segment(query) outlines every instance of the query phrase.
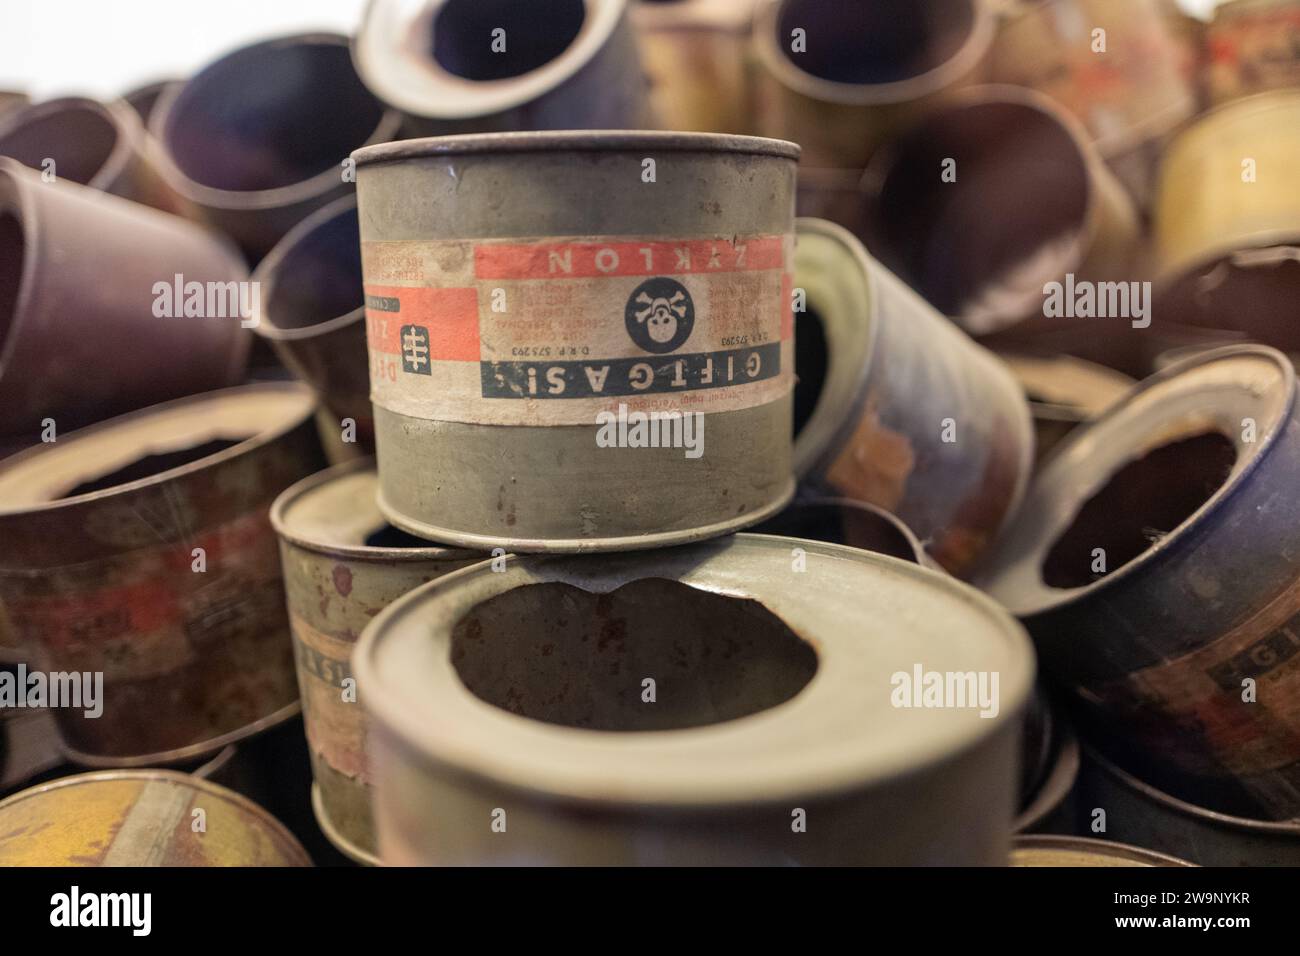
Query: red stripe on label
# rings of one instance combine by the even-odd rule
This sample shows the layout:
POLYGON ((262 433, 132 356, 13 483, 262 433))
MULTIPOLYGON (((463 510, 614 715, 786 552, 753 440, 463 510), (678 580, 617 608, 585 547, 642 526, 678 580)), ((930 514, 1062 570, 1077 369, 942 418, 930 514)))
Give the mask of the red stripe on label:
POLYGON ((694 240, 678 242, 654 242, 486 244, 475 248, 475 274, 478 279, 491 280, 554 279, 756 271, 785 268, 782 237, 773 236, 737 240, 694 240))
POLYGON ((396 312, 366 307, 368 345, 372 350, 401 355, 401 330, 403 326, 416 325, 424 327, 428 331, 430 360, 480 361, 479 317, 477 291, 470 288, 387 287, 366 285, 365 292, 367 296, 398 300, 399 308, 396 312))

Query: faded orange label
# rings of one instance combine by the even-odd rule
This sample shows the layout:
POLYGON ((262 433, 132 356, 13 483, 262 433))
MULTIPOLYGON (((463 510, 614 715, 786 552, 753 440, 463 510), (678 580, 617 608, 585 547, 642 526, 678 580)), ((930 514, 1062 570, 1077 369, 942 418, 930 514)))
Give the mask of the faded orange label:
POLYGON ((311 749, 336 770, 349 777, 369 782, 364 751, 365 718, 356 692, 349 661, 355 643, 331 636, 313 627, 300 616, 290 613, 290 624, 294 640, 305 729, 311 749))

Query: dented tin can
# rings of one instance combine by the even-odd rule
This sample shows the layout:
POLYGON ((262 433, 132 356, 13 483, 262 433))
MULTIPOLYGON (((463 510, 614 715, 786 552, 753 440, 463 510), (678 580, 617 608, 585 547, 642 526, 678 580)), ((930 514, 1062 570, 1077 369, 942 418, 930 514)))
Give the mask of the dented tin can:
POLYGON ((1228 103, 1204 115, 1172 141, 1163 163, 1154 221, 1154 234, 1158 265, 1156 284, 1158 312, 1192 325, 1245 332, 1254 339, 1290 352, 1300 352, 1300 324, 1295 321, 1294 302, 1300 294, 1300 192, 1295 185, 1300 179, 1300 89, 1263 93, 1228 103))
POLYGON ((507 557, 502 571, 488 561, 425 585, 394 603, 368 626, 352 658, 362 700, 372 720, 370 740, 381 857, 388 864, 733 865, 774 864, 998 864, 1006 859, 1015 805, 1020 722, 1033 682, 1034 658, 1024 633, 994 602, 943 574, 861 550, 800 539, 740 534, 717 540, 638 554, 507 557), (908 683, 923 670, 983 674, 988 716, 981 718, 973 685, 965 706, 917 708, 908 683))
POLYGON ((1202 807, 1170 794, 1134 776, 1091 747, 1085 748, 1079 805, 1086 826, 1098 810, 1104 810, 1107 834, 1118 840, 1153 848, 1205 866, 1300 866, 1300 821, 1268 821, 1246 818, 1202 807))
POLYGON ((363 461, 336 466, 304 480, 286 490, 271 508, 271 520, 279 536, 290 624, 293 635, 304 718, 315 781, 311 800, 322 830, 336 847, 357 862, 378 863, 370 807, 370 773, 364 748, 366 723, 357 699, 349 658, 362 629, 388 604, 426 581, 484 559, 479 553, 435 546, 389 526, 374 504, 378 482, 372 462, 363 461))
POLYGON ((405 116, 404 131, 408 136, 536 130, 653 128, 645 76, 639 62, 636 37, 628 16, 629 0, 554 0, 545 4, 500 0, 369 0, 353 44, 355 68, 375 95, 405 116))
POLYGON ((1231 0, 1217 4, 1205 32, 1206 54, 1206 85, 1210 102, 1216 104, 1268 90, 1300 87, 1300 3, 1295 0, 1231 0))
POLYGON ((1119 739, 1148 766, 1177 774, 1196 792, 1234 792, 1253 815, 1276 820, 1300 814, 1300 714, 1294 658, 1300 650, 1300 555, 1295 487, 1300 473, 1300 426, 1295 369, 1279 352, 1258 345, 1223 348, 1168 368, 1141 383, 1124 401, 1066 439, 1035 480, 1023 507, 992 555, 981 584, 1026 623, 1036 641, 1045 672, 1070 689, 1093 739, 1119 739))
POLYGON ((293 228, 260 262, 251 279, 260 289, 256 334, 269 341, 285 365, 316 390, 330 420, 321 424, 322 433, 345 434, 350 419, 352 441, 364 452, 374 452, 374 423, 370 407, 360 250, 355 196, 346 196, 320 209, 293 228))
POLYGON ((168 403, 71 433, 0 462, 0 601, 28 659, 45 671, 102 674, 102 712, 96 716, 63 707, 55 713, 69 760, 89 766, 143 766, 194 760, 288 718, 297 711, 297 693, 275 536, 265 513, 281 490, 325 464, 312 425, 314 400, 310 390, 295 384, 268 384, 229 389, 168 403))
POLYGON ((151 770, 87 772, 37 786, 0 801, 0 866, 40 867, 241 866, 308 867, 313 865, 305 850, 286 828, 259 806, 229 789, 186 773, 151 770))
POLYGON ((834 169, 862 169, 876 148, 962 86, 985 80, 996 19, 984 0, 875 0, 871 3, 831 2, 824 0, 761 0, 753 21, 758 131, 800 143, 805 166, 834 169))
POLYGON ((952 102, 932 111, 874 157, 864 176, 869 201, 866 242, 875 256, 972 335, 981 336, 1018 326, 1039 335, 1050 329, 1083 325, 1090 339, 1096 339, 1096 319, 1046 314, 1045 284, 1071 276, 1084 281, 1146 278, 1134 254, 1138 233, 1138 217, 1124 189, 1105 166, 1080 125, 1043 93, 999 84, 962 91, 952 102))
POLYGON ((771 140, 693 133, 564 132, 459 136, 382 145, 357 152, 358 195, 382 512, 397 526, 425 538, 483 550, 542 551, 620 550, 665 546, 730 532, 777 512, 792 496, 790 415, 794 357, 790 290, 796 145, 771 140), (651 412, 673 433, 648 448, 651 412), (402 200, 415 191, 426 198, 418 205, 402 200))
POLYGON ((357 146, 396 139, 402 118, 382 105, 366 88, 352 67, 347 39, 339 34, 321 33, 279 37, 239 48, 212 62, 182 84, 163 93, 151 117, 151 133, 161 148, 157 150, 160 173, 170 187, 191 205, 195 215, 233 237, 252 263, 260 259, 295 225, 317 209, 352 191, 348 156, 357 146))
POLYGON ((807 301, 798 313, 795 466, 801 480, 843 496, 865 501, 893 512, 922 539, 930 556, 955 574, 968 574, 1022 499, 1033 455, 1033 436, 1027 401, 1003 363, 975 344, 872 258, 851 234, 830 222, 799 219, 795 284, 807 301))
POLYGON ((1167 855, 1121 843, 1084 837, 1045 835, 1019 836, 1015 842, 1011 855, 1010 865, 1018 867, 1189 867, 1195 864, 1167 855))

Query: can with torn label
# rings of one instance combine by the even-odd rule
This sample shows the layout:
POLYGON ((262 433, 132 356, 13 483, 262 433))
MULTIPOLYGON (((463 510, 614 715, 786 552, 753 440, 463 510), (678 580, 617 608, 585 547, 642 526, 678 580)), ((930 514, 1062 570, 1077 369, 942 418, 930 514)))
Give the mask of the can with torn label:
POLYGON ((73 775, 20 792, 0 802, 0 867, 143 867, 238 866, 311 867, 310 857, 290 832, 261 807, 229 789, 193 775, 170 770, 105 771, 73 775))
POLYGON ((1282 354, 1262 346, 1234 346, 1198 356, 1148 378, 1123 401, 1067 438, 1037 477, 1018 516, 991 554, 981 585, 1025 621, 1035 638, 1045 672, 1071 690, 1090 739, 1119 741, 1147 766, 1186 781, 1186 790, 1242 806, 1242 814, 1280 820, 1300 814, 1300 566, 1300 501, 1294 493, 1300 474, 1300 421, 1295 370, 1282 354))
POLYGON ((287 489, 272 506, 271 521, 279 535, 289 618, 294 641, 300 691, 314 779, 312 803, 322 830, 336 847, 358 863, 378 863, 370 807, 370 774, 364 749, 365 722, 355 689, 350 662, 351 651, 363 628, 389 603, 428 580, 483 559, 483 554, 438 547, 389 526, 374 504, 378 481, 371 461, 359 461, 330 468, 287 489))
POLYGON ((899 516, 923 541, 930 556, 956 575, 968 574, 1022 498, 1033 456, 1033 432, 1026 399, 1003 363, 969 339, 879 263, 843 228, 821 220, 799 219, 795 287, 804 309, 797 313, 799 381, 795 394, 795 469, 804 482, 885 508, 899 516))
POLYGON ((1116 840, 1145 846, 1183 858, 1203 866, 1300 866, 1300 820, 1268 821, 1245 818, 1205 808, 1165 792, 1131 774, 1091 747, 1085 748, 1078 803, 1082 825, 1089 825, 1097 810, 1104 810, 1107 833, 1116 840))
POLYGON ((793 325, 790 297, 796 145, 772 140, 696 133, 565 132, 458 136, 372 146, 355 153, 381 509, 393 524, 427 539, 483 550, 544 551, 626 550, 683 543, 736 530, 778 511, 794 493, 790 462, 793 325))
POLYGON ((297 711, 297 690, 275 538, 266 511, 282 489, 324 466, 312 419, 314 396, 298 384, 262 384, 219 391, 164 404, 71 433, 0 462, 0 603, 28 658, 43 671, 102 676, 97 715, 63 706, 54 711, 69 760, 89 766, 145 766, 194 760, 288 718, 297 711))
POLYGON ((1126 844, 1084 837, 1046 835, 1018 836, 1012 849, 1010 865, 1020 867, 1190 867, 1196 864, 1170 856, 1126 844))
POLYGON ((1034 658, 1024 631, 993 601, 946 575, 866 551, 802 539, 739 534, 683 547, 636 554, 507 557, 501 571, 488 561, 427 584, 391 605, 365 631, 352 659, 362 700, 372 721, 369 739, 381 857, 387 864, 730 865, 787 864, 1001 864, 1006 860, 1016 803, 1020 722, 1033 684, 1034 658), (963 675, 951 697, 931 698, 944 673, 963 675))
POLYGON ((1290 352, 1300 352, 1300 322, 1296 322, 1295 303, 1300 294, 1300 120, 1300 90, 1282 90, 1236 100, 1212 110, 1183 131, 1171 144, 1162 167, 1154 224, 1158 269, 1155 304, 1159 313, 1195 326, 1242 331, 1251 338, 1290 352))
POLYGON ((1206 85, 1210 103, 1215 104, 1269 90, 1300 87, 1300 3, 1295 0, 1231 0, 1218 4, 1205 31, 1206 55, 1206 85))

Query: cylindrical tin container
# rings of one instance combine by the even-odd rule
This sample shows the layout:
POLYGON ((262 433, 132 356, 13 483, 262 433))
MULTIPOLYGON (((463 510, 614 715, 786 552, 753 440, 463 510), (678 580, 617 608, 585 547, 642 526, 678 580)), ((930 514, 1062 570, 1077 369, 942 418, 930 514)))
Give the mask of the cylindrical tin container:
POLYGON ((98 101, 81 97, 64 97, 33 104, 0 119, 0 156, 8 156, 40 172, 47 181, 65 180, 171 212, 184 212, 187 206, 164 184, 155 168, 140 118, 124 100, 98 101))
POLYGON ((1186 867, 1196 865, 1180 859, 1137 847, 1111 841, 1071 836, 1038 835, 1016 837, 1009 864, 1018 867, 1178 867, 1186 867))
POLYGON ((628 555, 510 558, 480 564, 425 585, 391 605, 365 631, 352 660, 363 702, 372 720, 370 741, 381 857, 390 864, 1000 864, 1006 857, 1016 800, 1019 725, 1033 681, 1033 654, 1021 629, 989 599, 941 574, 862 550, 798 539, 742 534, 680 548, 628 555), (941 672, 961 676, 970 694, 919 707, 922 684, 941 672))
POLYGON ((756 103, 758 131, 798 142, 804 150, 803 165, 836 169, 861 169, 877 147, 958 88, 984 79, 994 31, 994 16, 982 0, 832 0, 762 0, 754 19, 754 48, 757 65, 756 103))
POLYGON ((955 574, 967 574, 1021 501, 1033 455, 1033 433, 1026 399, 1003 363, 971 341, 873 259, 845 229, 824 221, 799 219, 795 284, 806 296, 806 310, 798 314, 799 384, 796 390, 795 469, 803 480, 842 495, 871 503, 897 514, 924 541, 931 556, 955 574))
POLYGON ((285 719, 297 711, 297 690, 274 531, 266 514, 281 490, 324 465, 312 422, 313 396, 304 386, 268 384, 231 389, 179 400, 65 435, 0 462, 0 599, 30 661, 44 671, 102 675, 101 714, 87 717, 84 709, 62 708, 55 712, 70 760, 92 766, 143 766, 194 760, 285 719))
POLYGON ((481 554, 439 547, 409 536, 387 524, 375 505, 378 480, 371 462, 362 461, 334 467, 288 488, 273 504, 270 518, 279 536, 290 623, 294 638, 301 698, 315 781, 311 800, 322 830, 339 849, 358 862, 378 863, 370 807, 370 775, 364 748, 366 725, 355 691, 349 659, 357 637, 376 614, 393 601, 426 581, 483 559, 481 554))
POLYGON ((122 94, 122 98, 137 114, 147 131, 154 110, 165 92, 184 84, 182 80, 160 80, 136 87, 122 94))
POLYGON ((796 145, 777 141, 705 134, 564 132, 450 137, 384 145, 358 151, 358 195, 382 510, 394 524, 424 538, 485 550, 500 546, 516 551, 602 551, 665 546, 716 535, 759 521, 783 507, 795 489, 790 465, 793 326, 790 297, 796 145))
POLYGON ((1208 789, 1241 788, 1257 814, 1278 819, 1300 814, 1300 670, 1293 666, 1300 643, 1300 500, 1294 493, 1300 474, 1300 423, 1295 370, 1282 355, 1266 347, 1224 348, 1169 368, 1143 382, 1122 402, 1066 439, 1036 479, 1021 511, 993 552, 983 586, 1026 622, 1037 643, 1045 671, 1072 690, 1097 734, 1121 740, 1151 765, 1165 767, 1208 789))
POLYGON ((915 535, 901 520, 883 509, 868 503, 849 499, 808 496, 797 499, 781 512, 753 528, 754 533, 807 539, 848 546, 894 557, 927 567, 938 568, 915 535))
POLYGON ((1070 801, 1080 770, 1080 747, 1072 725, 1053 705, 1051 699, 1040 689, 1034 695, 1026 725, 1021 782, 1021 805, 1013 827, 1016 833, 1047 832, 1070 825, 1070 801))
POLYGON ((1067 355, 1057 355, 1049 357, 1014 354, 1004 354, 999 356, 1008 366, 1026 394, 1034 424, 1036 465, 1040 465, 1047 455, 1077 426, 1098 416, 1109 406, 1122 399, 1136 383, 1130 377, 1112 369, 1067 355))
POLYGON ((0 434, 22 435, 30 444, 40 440, 49 418, 60 432, 167 399, 235 384, 243 373, 250 339, 240 314, 240 289, 247 273, 232 247, 189 222, 67 182, 48 183, 12 159, 0 160, 0 434))
POLYGON ((661 129, 744 134, 753 131, 754 122, 748 57, 755 0, 639 0, 631 10, 642 62, 649 77, 651 105, 661 129))
POLYGON ((1096 809, 1104 809, 1107 834, 1117 840, 1148 846, 1206 866, 1300 866, 1300 821, 1265 821, 1248 819, 1207 809, 1170 795, 1128 773, 1091 748, 1085 748, 1079 807, 1086 826, 1096 809))
POLYGON ((1064 318, 1045 314, 1045 284, 1073 275, 1079 280, 1144 279, 1132 260, 1138 231, 1137 216, 1124 190, 1103 164, 1078 124, 1043 94, 1010 86, 989 86, 963 91, 953 102, 930 113, 875 156, 865 175, 869 197, 867 244, 874 254, 936 307, 974 335, 996 332, 1034 316, 1032 330, 1083 323, 1093 339, 1099 322, 1128 326, 1128 319, 1064 318))
POLYGON ((549 3, 522 3, 517 0, 370 0, 352 47, 357 70, 374 94, 405 115, 408 134, 426 136, 456 133, 570 129, 640 129, 652 126, 645 76, 640 67, 635 34, 628 18, 628 0, 553 0, 549 3))
POLYGON ((1295 0, 1233 0, 1217 4, 1205 32, 1207 49, 1206 84, 1210 102, 1215 104, 1259 92, 1300 86, 1300 3, 1295 0))
POLYGON ((310 34, 272 39, 241 48, 213 62, 182 85, 163 94, 151 120, 151 130, 159 145, 160 172, 175 191, 196 207, 199 216, 232 236, 254 263, 309 213, 352 191, 348 154, 358 146, 395 139, 401 121, 369 92, 353 70, 346 37, 332 34, 310 34))
POLYGON ((1158 267, 1157 312, 1189 324, 1244 331, 1253 338, 1290 352, 1300 352, 1300 328, 1293 305, 1300 294, 1300 151, 1300 89, 1259 94, 1229 103, 1206 114, 1172 141, 1163 165, 1154 222, 1158 267))
POLYGON ((197 866, 311 866, 311 860, 295 838, 260 806, 221 786, 185 773, 152 770, 108 771, 75 775, 29 789, 0 802, 0 866, 86 867, 197 866))
POLYGON ((992 77, 997 82, 1033 88, 1047 94, 1083 122, 1099 151, 1144 206, 1149 197, 1156 153, 1165 136, 1194 112, 1197 98, 1184 68, 1183 54, 1161 0, 1038 0, 1019 4, 1013 14, 1000 26, 992 55, 992 77))
POLYGON ((315 212, 291 230, 261 262, 251 278, 259 287, 260 318, 254 330, 271 343, 286 366, 315 388, 331 419, 328 428, 341 435, 342 420, 352 418, 355 443, 363 450, 374 451, 374 423, 370 407, 360 249, 355 196, 346 196, 315 212))

